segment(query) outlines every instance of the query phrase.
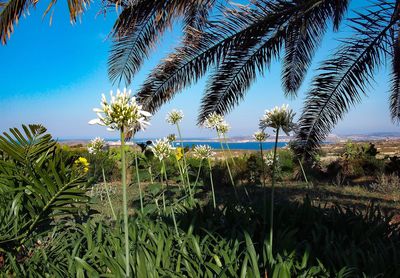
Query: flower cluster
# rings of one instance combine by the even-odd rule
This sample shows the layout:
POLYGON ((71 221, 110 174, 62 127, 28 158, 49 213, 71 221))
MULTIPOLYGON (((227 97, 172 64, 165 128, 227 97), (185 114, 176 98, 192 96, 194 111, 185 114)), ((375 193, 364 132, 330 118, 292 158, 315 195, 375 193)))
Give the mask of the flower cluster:
POLYGON ((174 134, 170 134, 166 137, 169 142, 172 143, 176 141, 176 135, 174 134))
POLYGON ((156 142, 151 146, 149 146, 149 149, 153 152, 154 156, 158 158, 161 161, 169 157, 172 153, 173 148, 172 147, 170 144, 170 143, 167 138, 163 138, 163 139, 156 140, 156 142))
POLYGON ((254 133, 253 136, 254 140, 259 141, 257 142, 262 142, 266 140, 266 138, 267 138, 270 136, 263 131, 258 131, 254 133))
MULTIPOLYGON (((273 152, 270 152, 265 155, 265 163, 268 167, 272 167, 273 165, 273 152)), ((276 154, 276 168, 278 169, 280 166, 280 162, 279 164, 280 159, 279 158, 279 154, 276 154)))
POLYGON ((80 169, 85 173, 87 173, 89 170, 89 165, 90 165, 86 158, 82 157, 79 157, 78 159, 74 161, 74 165, 79 169, 80 169))
POLYGON ((88 152, 91 154, 96 154, 102 152, 105 147, 106 143, 105 143, 104 139, 97 137, 92 140, 91 141, 88 145, 88 152))
POLYGON ((173 110, 167 114, 166 119, 167 123, 168 123, 172 125, 178 124, 183 118, 183 112, 180 110, 175 110, 175 109, 173 110))
POLYGON ((289 109, 288 105, 285 105, 285 104, 280 107, 275 107, 271 110, 266 110, 265 113, 261 119, 259 124, 260 128, 260 129, 264 130, 268 127, 275 128, 273 129, 278 129, 280 128, 287 134, 294 130, 295 126, 294 122, 293 124, 293 119, 295 114, 292 109, 289 109))
POLYGON ((110 93, 110 102, 108 102, 104 94, 102 95, 101 108, 95 108, 94 110, 97 114, 98 118, 91 120, 88 124, 98 124, 103 126, 107 126, 110 130, 123 130, 126 132, 133 131, 138 128, 143 129, 150 124, 147 120, 152 115, 148 112, 142 110, 142 106, 137 103, 135 98, 131 96, 131 91, 124 90, 124 91, 117 90, 115 97, 112 91, 110 93))
POLYGON ((200 159, 208 159, 212 157, 215 153, 213 152, 211 147, 207 145, 196 145, 193 150, 194 156, 200 159))
POLYGON ((222 115, 218 114, 215 112, 214 112, 209 115, 208 116, 205 120, 203 124, 206 128, 213 129, 218 129, 218 128, 224 121, 224 119, 222 115))
POLYGON ((230 129, 230 125, 225 121, 221 122, 216 128, 218 133, 220 133, 222 135, 226 134, 230 129))

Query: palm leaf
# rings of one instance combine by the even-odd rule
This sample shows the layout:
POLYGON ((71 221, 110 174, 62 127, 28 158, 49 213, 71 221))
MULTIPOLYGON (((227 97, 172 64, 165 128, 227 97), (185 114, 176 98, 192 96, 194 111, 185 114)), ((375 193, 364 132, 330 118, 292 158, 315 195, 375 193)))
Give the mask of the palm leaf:
MULTIPOLYGON (((215 21, 209 22, 202 31, 191 30, 193 41, 179 47, 153 70, 138 93, 138 97, 146 109, 154 113, 163 104, 169 101, 177 93, 198 80, 212 67, 217 67, 207 89, 218 89, 222 91, 222 95, 217 99, 224 99, 224 94, 231 95, 226 106, 231 108, 234 103, 241 99, 251 83, 253 79, 244 82, 244 91, 236 85, 247 78, 242 70, 249 66, 247 75, 250 79, 256 74, 251 72, 251 68, 255 68, 259 65, 247 65, 244 59, 251 63, 251 58, 257 51, 257 44, 260 48, 270 38, 275 38, 274 33, 280 33, 281 28, 287 29, 291 26, 301 28, 298 24, 304 18, 310 18, 310 14, 314 15, 313 19, 325 20, 332 18, 339 22, 344 11, 343 6, 347 7, 347 2, 337 2, 336 0, 274 1, 263 0, 255 2, 252 6, 240 6, 236 8, 223 8, 221 12, 224 16, 216 17, 215 21), (237 96, 233 96, 233 91, 238 89, 237 96), (229 75, 229 66, 233 70, 229 75), (223 77, 228 77, 225 83, 223 77), (222 83, 231 87, 224 87, 222 83)), ((291 54, 291 63, 300 65, 307 69, 305 60, 296 56, 303 54, 298 49, 291 54)), ((325 28, 325 23, 319 24, 309 24, 309 35, 323 34, 324 30, 314 30, 318 27, 325 28)), ((207 96, 215 96, 217 91, 207 92, 207 96)), ((312 49, 307 49, 308 53, 307 57, 311 57, 313 53, 312 49)), ((317 39, 311 42, 316 46, 320 40, 317 39)), ((302 49, 309 47, 311 43, 307 42, 302 49)), ((203 108, 199 120, 204 117, 203 108)), ((269 62, 271 57, 264 59, 269 62)), ((269 65, 263 65, 264 69, 269 65)), ((211 99, 206 103, 212 103, 211 99)))
POLYGON ((374 71, 385 62, 390 34, 391 29, 398 19, 392 16, 396 13, 393 3, 388 3, 381 1, 365 13, 358 13, 358 17, 352 20, 352 27, 355 32, 354 36, 344 42, 344 43, 332 58, 323 63, 319 70, 319 75, 313 79, 312 87, 307 97, 304 110, 300 119, 300 128, 297 137, 298 145, 302 147, 302 152, 310 154, 318 147, 338 121, 341 119, 351 106, 361 101, 361 97, 366 94, 367 87, 373 79, 374 71))
MULTIPOLYGON (((2 44, 6 44, 7 41, 10 37, 14 30, 14 25, 17 24, 21 16, 27 14, 30 7, 35 7, 35 6, 39 0, 10 0, 7 2, 2 2, 5 0, 0 0, 0 39, 2 44)), ((84 12, 86 6, 90 4, 90 0, 67 0, 68 7, 70 15, 70 19, 72 23, 76 22, 78 16, 84 12)), ((57 1, 55 0, 50 0, 50 2, 45 12, 44 11, 44 16, 51 10, 53 6, 57 1)))
POLYGON ((396 28, 394 37, 393 42, 393 47, 392 70, 392 81, 390 101, 390 107, 391 117, 394 122, 400 123, 400 33, 399 28, 396 28))
POLYGON ((282 75, 282 83, 286 95, 294 96, 297 92, 302 84, 313 57, 317 48, 320 44, 327 27, 328 21, 332 19, 335 29, 338 28, 344 13, 346 12, 349 4, 349 0, 341 1, 321 1, 318 5, 314 5, 311 9, 306 9, 294 16, 289 24, 287 35, 285 42, 285 56, 283 60, 282 75))
POLYGON ((116 22, 113 29, 114 44, 111 51, 109 59, 109 76, 112 81, 120 83, 124 79, 126 84, 130 84, 134 76, 157 43, 167 28, 171 27, 174 20, 183 16, 184 20, 184 41, 192 38, 186 30, 191 28, 200 29, 205 24, 209 11, 213 7, 215 0, 184 0, 174 1, 170 0, 154 1, 143 0, 141 1, 127 1, 122 3, 123 9, 116 22))

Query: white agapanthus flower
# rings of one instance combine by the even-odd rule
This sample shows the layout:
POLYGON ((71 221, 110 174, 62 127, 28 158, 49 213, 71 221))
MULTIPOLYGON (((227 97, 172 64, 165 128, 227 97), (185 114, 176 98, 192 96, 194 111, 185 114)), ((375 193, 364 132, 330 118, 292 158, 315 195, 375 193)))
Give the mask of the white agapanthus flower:
POLYGON ((262 142, 266 140, 266 138, 267 138, 270 136, 263 131, 258 131, 254 133, 253 136, 254 140, 260 142, 262 142))
POLYGON ((293 122, 293 117, 294 119, 295 114, 292 109, 290 109, 287 104, 286 106, 285 104, 280 107, 275 107, 271 110, 266 110, 264 115, 263 116, 260 120, 260 124, 259 125, 261 130, 265 130, 268 126, 269 127, 276 129, 281 129, 287 134, 294 130, 295 126, 293 122))
POLYGON ((215 154, 210 146, 206 145, 198 145, 194 147, 193 152, 194 156, 200 159, 207 159, 212 158, 215 154))
POLYGON ((105 147, 106 143, 103 138, 97 137, 92 140, 91 141, 88 145, 88 152, 91 154, 96 154, 102 152, 105 147))
POLYGON ((172 112, 167 113, 166 119, 167 123, 171 124, 172 125, 178 124, 183 118, 184 114, 183 115, 183 111, 174 109, 174 110, 170 111, 172 112))
MULTIPOLYGON (((264 158, 265 158, 265 163, 268 167, 272 167, 273 165, 273 152, 270 152, 266 154, 264 158)), ((280 162, 279 154, 276 154, 276 166, 277 170, 280 166, 279 160, 280 162)))
POLYGON ((162 138, 164 139, 159 139, 151 146, 149 146, 149 149, 153 152, 154 156, 158 158, 161 161, 167 158, 172 154, 173 148, 167 138, 162 138))
POLYGON ((222 122, 218 125, 216 126, 217 132, 218 132, 222 135, 227 134, 230 129, 230 125, 225 121, 222 122))
POLYGON ((172 143, 176 141, 176 135, 174 134, 170 134, 166 137, 170 143, 172 143))
POLYGON ((135 98, 131 96, 131 90, 127 91, 126 88, 122 92, 118 89, 115 96, 111 90, 110 95, 110 102, 108 102, 104 94, 102 95, 101 108, 95 108, 94 110, 97 114, 98 118, 91 120, 88 124, 98 124, 103 126, 107 126, 110 130, 122 130, 128 132, 139 128, 143 130, 149 125, 148 119, 151 115, 149 112, 142 110, 142 106, 138 104, 135 98))
POLYGON ((217 129, 219 125, 224 122, 224 119, 222 115, 216 113, 216 112, 212 112, 205 120, 203 124, 204 126, 205 127, 211 129, 217 129))

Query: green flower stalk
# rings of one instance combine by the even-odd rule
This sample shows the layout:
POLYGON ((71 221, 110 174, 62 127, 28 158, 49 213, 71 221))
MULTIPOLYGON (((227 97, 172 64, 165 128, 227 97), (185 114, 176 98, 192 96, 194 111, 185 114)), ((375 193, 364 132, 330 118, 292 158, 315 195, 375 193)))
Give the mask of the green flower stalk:
POLYGON ((225 154, 225 148, 224 148, 220 130, 221 130, 226 133, 229 129, 229 125, 224 121, 223 117, 215 112, 213 112, 206 118, 203 124, 206 128, 213 129, 217 130, 218 140, 219 138, 221 148, 225 158, 225 161, 230 179, 231 182, 234 189, 235 196, 238 200, 239 199, 236 187, 232 174, 228 160, 225 154))
POLYGON ((263 131, 258 131, 253 134, 253 137, 255 141, 259 142, 260 156, 261 156, 262 164, 262 185, 264 189, 264 204, 263 208, 264 212, 264 215, 266 215, 266 201, 267 197, 266 193, 265 174, 265 164, 263 152, 263 142, 270 136, 263 131))
MULTIPOLYGON (((88 152, 95 155, 104 152, 105 144, 105 143, 104 139, 97 137, 96 136, 88 145, 88 152)), ((106 191, 107 198, 109 203, 110 207, 114 220, 118 220, 117 219, 112 203, 109 193, 109 188, 107 184, 105 175, 104 166, 104 160, 102 160, 101 165, 101 166, 103 181, 106 191)))
POLYGON ((183 160, 183 164, 184 164, 182 168, 183 172, 186 176, 186 180, 189 192, 189 194, 192 198, 192 196, 189 177, 188 170, 184 148, 183 141, 181 133, 179 124, 183 118, 184 116, 182 111, 173 109, 175 110, 173 110, 167 114, 166 119, 167 123, 168 123, 172 125, 176 125, 177 130, 178 132, 180 143, 182 150, 183 160))
MULTIPOLYGON (((207 145, 198 145, 200 146, 195 146, 194 151, 193 149, 194 156, 200 159, 200 163, 204 160, 207 160, 210 172, 210 177, 212 192, 213 202, 213 206, 215 210, 216 206, 216 201, 212 173, 212 168, 210 159, 216 154, 213 152, 211 147, 207 145)), ((201 165, 201 164, 200 165, 198 175, 196 179, 196 185, 200 173, 201 165)))
POLYGON ((142 106, 137 103, 135 98, 131 96, 131 91, 124 90, 124 91, 117 90, 116 94, 114 97, 112 90, 110 94, 110 101, 109 103, 104 95, 102 95, 101 108, 93 109, 97 114, 98 118, 90 121, 89 124, 97 124, 103 126, 107 126, 109 130, 117 130, 120 132, 121 150, 121 172, 122 178, 123 200, 124 228, 125 252, 125 276, 130 278, 129 249, 128 220, 127 189, 126 178, 125 138, 127 133, 134 132, 138 129, 144 130, 149 124, 147 120, 152 115, 142 109, 142 106))
POLYGON ((277 152, 277 148, 280 130, 282 130, 287 134, 294 130, 295 126, 293 122, 294 114, 292 110, 293 109, 289 109, 288 105, 282 105, 282 107, 276 107, 271 110, 266 110, 264 115, 260 120, 259 126, 262 131, 269 127, 275 129, 275 140, 273 156, 272 169, 271 201, 270 208, 270 229, 269 240, 271 255, 273 248, 273 233, 274 201, 274 192, 276 180, 276 174, 277 152))
MULTIPOLYGON (((173 149, 171 145, 169 140, 167 138, 163 138, 163 139, 156 140, 156 142, 151 146, 149 146, 149 148, 153 153, 155 157, 159 159, 159 160, 162 164, 161 173, 161 182, 163 185, 163 180, 165 175, 166 181, 167 184, 167 179, 165 163, 164 160, 172 155, 172 151, 173 149)), ((165 195, 163 191, 163 196, 164 212, 165 210, 165 195)))

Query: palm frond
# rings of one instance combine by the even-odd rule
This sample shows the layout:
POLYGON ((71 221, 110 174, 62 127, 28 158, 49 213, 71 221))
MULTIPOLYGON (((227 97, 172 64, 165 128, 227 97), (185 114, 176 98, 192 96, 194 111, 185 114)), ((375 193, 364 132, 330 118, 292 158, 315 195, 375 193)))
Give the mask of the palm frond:
POLYGON ((150 50, 154 47, 159 37, 169 25, 172 18, 165 10, 165 6, 168 0, 162 1, 137 1, 133 2, 124 8, 114 25, 113 30, 114 43, 111 50, 108 63, 109 69, 109 76, 112 81, 120 83, 124 79, 127 84, 130 84, 134 75, 140 68, 144 60, 148 55, 150 50))
POLYGON ((10 0, 7 2, 1 2, 0 11, 0 37, 2 44, 6 44, 7 40, 9 39, 11 35, 14 30, 14 25, 18 23, 19 18, 25 13, 27 12, 28 8, 33 3, 29 0, 10 0))
POLYGON ((318 5, 314 5, 311 9, 303 11, 294 16, 289 25, 287 35, 285 42, 285 56, 283 61, 282 76, 282 84, 286 95, 295 96, 303 81, 310 65, 315 52, 320 43, 327 28, 328 22, 331 18, 334 23, 335 28, 339 25, 344 14, 347 10, 349 4, 349 0, 343 1, 338 1, 321 1, 318 5))
MULTIPOLYGON (((256 52, 256 45, 261 45, 275 33, 280 33, 279 29, 298 25, 305 18, 311 18, 310 15, 314 15, 313 19, 318 19, 324 22, 320 24, 309 24, 309 35, 323 34, 324 30, 316 30, 317 26, 324 29, 326 20, 332 18, 338 21, 342 14, 335 9, 336 0, 283 1, 273 1, 263 0, 253 2, 253 5, 244 6, 240 5, 236 8, 224 8, 221 12, 224 16, 216 17, 215 21, 210 22, 204 31, 193 31, 194 42, 189 42, 185 45, 177 48, 174 53, 169 55, 162 63, 158 65, 148 77, 138 94, 139 98, 147 109, 154 113, 162 104, 169 101, 175 94, 199 79, 213 66, 218 67, 217 76, 210 82, 221 80, 221 84, 209 85, 209 88, 218 88, 224 94, 232 89, 222 87, 222 78, 225 76, 231 79, 235 77, 242 79, 246 76, 237 71, 246 69, 244 59, 251 57, 256 52), (232 70, 231 74, 227 74, 229 66, 232 70), (235 66, 234 55, 238 57, 235 66), (225 61, 226 66, 222 65, 225 61)), ((313 53, 310 41, 304 44, 303 49, 307 48, 310 58, 313 53)), ((237 96, 228 106, 242 98, 244 91, 239 91, 237 96)), ((293 56, 302 54, 299 50, 292 53, 292 61, 303 61, 293 56)), ((240 80, 226 80, 225 85, 234 85, 240 80)), ((253 80, 249 80, 248 85, 243 86, 246 90, 253 80)), ((317 46, 319 38, 312 42, 317 46)), ((341 3, 347 8, 347 1, 341 3)), ((249 72, 249 78, 254 75, 249 72)), ((200 115, 200 120, 205 115, 200 115)), ((218 99, 224 99, 221 95, 218 99)))
POLYGON ((302 147, 303 154, 311 154, 320 144, 326 137, 337 122, 341 119, 351 106, 361 101, 361 97, 366 94, 367 87, 373 79, 374 72, 378 67, 384 63, 387 53, 390 31, 397 21, 391 17, 395 12, 394 4, 380 1, 377 5, 373 6, 364 13, 358 13, 358 17, 351 20, 354 32, 354 36, 346 40, 332 58, 322 63, 322 65, 319 69, 319 75, 314 78, 311 90, 309 92, 305 103, 305 107, 299 122, 300 128, 297 137, 298 145, 302 147))
POLYGON ((391 117, 394 123, 400 123, 400 32, 399 28, 396 28, 393 40, 393 48, 392 71, 391 86, 390 107, 391 117))
MULTIPOLYGON (((21 16, 27 14, 30 7, 35 7, 35 6, 39 0, 10 0, 7 2, 0 2, 0 39, 2 44, 6 44, 7 40, 9 39, 15 28, 14 26, 17 24, 21 16)), ((76 22, 77 18, 83 13, 85 9, 92 2, 89 0, 67 0, 71 23, 76 22)), ((44 16, 52 9, 57 0, 51 0, 47 8, 44 13, 44 16)))
POLYGON ((203 31, 193 29, 187 30, 194 39, 179 47, 171 54, 151 72, 141 89, 137 94, 139 99, 146 109, 154 113, 163 104, 169 101, 175 94, 199 79, 212 67, 219 64, 234 46, 242 45, 245 42, 252 42, 247 44, 249 48, 262 38, 263 36, 272 31, 271 24, 275 24, 278 19, 284 21, 287 17, 281 8, 281 13, 273 13, 270 17, 265 17, 265 11, 271 11, 273 8, 285 6, 286 10, 293 8, 293 4, 285 2, 281 5, 272 4, 272 1, 263 0, 258 4, 263 3, 268 9, 264 7, 253 9, 246 7, 240 8, 239 11, 230 9, 224 10, 226 18, 222 16, 216 18, 220 20, 209 22, 203 31))
POLYGON ((174 1, 170 0, 152 1, 143 0, 141 1, 127 1, 121 3, 123 9, 118 18, 113 28, 114 44, 111 51, 109 59, 109 77, 114 82, 120 82, 124 79, 126 84, 130 84, 135 74, 140 68, 147 57, 167 28, 171 27, 174 20, 180 17, 184 17, 184 40, 189 40, 193 39, 187 29, 193 29, 200 30, 205 23, 209 12, 216 0, 184 0, 174 1))
POLYGON ((285 35, 285 29, 282 29, 262 44, 257 46, 248 53, 243 53, 242 51, 232 50, 229 54, 229 56, 224 58, 222 65, 215 70, 209 83, 205 95, 203 96, 202 103, 198 119, 199 125, 206 119, 208 115, 214 112, 221 114, 226 114, 232 109, 244 98, 245 94, 258 75, 263 73, 266 67, 269 67, 273 59, 278 57, 285 35))
POLYGON ((301 84, 314 53, 314 49, 318 46, 327 26, 327 21, 336 14, 331 0, 325 1, 307 1, 298 3, 280 2, 273 4, 256 6, 258 13, 248 8, 231 11, 227 20, 245 22, 251 13, 256 18, 263 18, 270 28, 264 28, 263 33, 256 34, 249 38, 243 43, 232 45, 230 50, 222 60, 212 77, 203 100, 199 118, 200 123, 210 113, 215 112, 222 114, 230 111, 242 98, 259 73, 263 73, 273 58, 278 58, 282 45, 286 44, 286 54, 284 64, 284 83, 290 92, 295 93, 301 84), (260 55, 269 55, 265 58, 260 55))

